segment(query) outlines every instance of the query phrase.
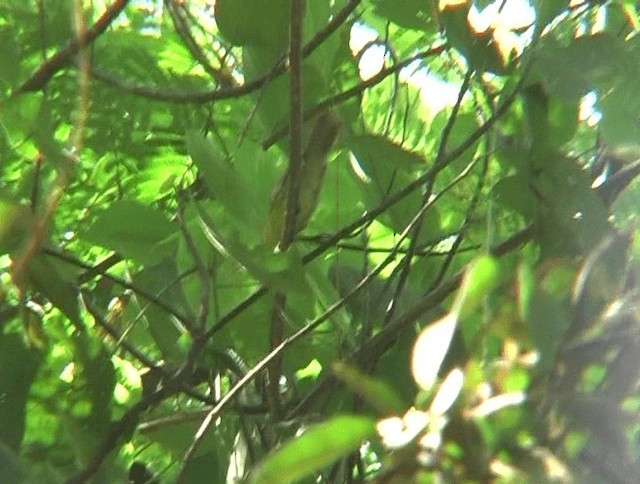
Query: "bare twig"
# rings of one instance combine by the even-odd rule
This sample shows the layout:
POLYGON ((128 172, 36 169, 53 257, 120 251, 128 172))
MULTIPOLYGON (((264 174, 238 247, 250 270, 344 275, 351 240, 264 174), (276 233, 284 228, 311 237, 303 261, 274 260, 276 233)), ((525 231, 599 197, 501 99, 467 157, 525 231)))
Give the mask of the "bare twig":
MULTIPOLYGON (((152 99, 178 103, 205 103, 225 99, 236 98, 253 92, 265 86, 287 71, 287 57, 283 56, 276 63, 270 72, 252 81, 237 87, 196 92, 165 91, 154 87, 132 84, 104 71, 94 69, 94 76, 100 80, 129 93, 152 99)), ((361 0, 352 0, 329 21, 326 27, 322 29, 306 44, 303 50, 303 57, 307 57, 330 35, 340 27, 358 5, 361 0)))
MULTIPOLYGON (((446 154, 446 146, 464 97, 469 87, 473 71, 470 69, 465 76, 459 91, 458 97, 445 126, 442 132, 439 146, 434 166, 436 167, 433 173, 433 177, 427 181, 425 191, 423 195, 423 205, 428 203, 431 198, 438 171, 437 167, 445 160, 446 154)), ((414 253, 417 247, 424 220, 424 212, 415 225, 412 236, 409 243, 409 250, 403 261, 403 263, 396 288, 385 316, 385 325, 392 319, 408 278, 414 253)))
MULTIPOLYGON (((303 91, 302 43, 303 33, 304 9, 304 0, 290 0, 290 30, 289 59, 290 81, 289 85, 290 117, 290 152, 289 157, 287 194, 283 228, 280 240, 280 250, 287 251, 294 240, 297 232, 299 214, 300 193, 303 171, 303 150, 302 133, 303 91)), ((280 394, 279 386, 282 362, 282 357, 275 357, 269 368, 269 378, 267 384, 267 394, 274 421, 278 421, 281 416, 280 394)), ((284 335, 284 312, 286 305, 286 294, 280 293, 275 297, 270 330, 270 346, 272 350, 280 344, 284 335)))
POLYGON ((176 31, 193 57, 206 72, 220 85, 226 88, 234 87, 236 83, 232 75, 221 68, 217 68, 212 65, 206 55, 198 44, 193 36, 185 19, 177 10, 177 5, 174 1, 165 0, 164 4, 169 12, 176 31))
POLYGON ((78 101, 77 112, 69 138, 70 151, 68 156, 64 156, 57 173, 51 192, 45 202, 42 213, 38 218, 32 231, 21 249, 13 260, 11 271, 12 278, 16 286, 22 288, 24 274, 31 260, 39 250, 47 232, 52 219, 71 179, 77 160, 77 156, 81 154, 89 111, 90 60, 86 48, 90 37, 86 25, 86 21, 82 2, 77 0, 74 4, 74 23, 76 52, 79 52, 78 62, 80 74, 78 82, 78 101))
MULTIPOLYGON (((383 203, 369 211, 361 217, 338 231, 330 237, 322 244, 304 256, 302 260, 303 264, 307 264, 335 246, 337 242, 351 235, 361 227, 369 223, 393 206, 422 186, 434 175, 433 171, 437 168, 432 166, 432 169, 387 198, 383 203)), ((444 168, 450 160, 456 159, 478 139, 483 135, 507 112, 519 93, 525 81, 524 74, 521 80, 492 116, 465 139, 460 145, 447 155, 440 169, 444 168)), ((266 287, 261 287, 218 320, 207 332, 207 338, 212 336, 223 328, 267 293, 266 287)))
MULTIPOLYGON (((43 247, 42 252, 48 255, 65 261, 75 266, 91 272, 93 277, 100 275, 105 278, 126 289, 130 290, 137 295, 142 297, 168 313, 181 323, 184 327, 191 327, 193 324, 191 320, 178 312, 166 303, 159 297, 119 277, 109 274, 107 271, 109 267, 101 268, 102 262, 95 266, 86 263, 64 252, 47 247, 43 247)), ((188 275, 196 269, 186 272, 183 276, 188 275)), ((89 278, 78 283, 89 282, 89 278)))
POLYGON ((194 336, 199 338, 203 336, 205 331, 207 319, 209 314, 210 278, 209 272, 197 249, 196 245, 183 219, 183 207, 179 204, 177 215, 177 219, 188 249, 193 259, 197 269, 200 282, 200 300, 196 324, 192 328, 196 333, 194 336))
POLYGON ((129 0, 115 0, 91 28, 87 30, 85 35, 81 38, 77 35, 64 47, 57 52, 50 58, 41 64, 37 70, 20 87, 13 91, 12 96, 20 94, 18 93, 36 91, 42 89, 55 74, 68 64, 77 53, 84 47, 94 42, 109 26, 118 15, 122 12, 129 2, 129 0))
MULTIPOLYGON (((393 75, 417 60, 420 60, 440 54, 447 48, 446 44, 441 44, 414 55, 397 63, 390 67, 383 69, 374 76, 367 80, 357 84, 357 85, 338 94, 330 97, 318 103, 318 104, 304 112, 304 119, 305 121, 326 110, 331 107, 343 102, 363 92, 367 89, 378 84, 391 75, 393 75)), ((262 142, 262 148, 267 149, 288 133, 288 126, 284 126, 277 130, 262 142)))
MULTIPOLYGON (((330 306, 324 312, 295 333, 285 339, 248 372, 220 401, 211 411, 203 421, 183 458, 177 482, 181 482, 188 462, 201 443, 205 433, 224 408, 232 401, 241 390, 275 359, 281 356, 285 349, 309 334, 342 307, 369 284, 386 267, 395 260, 396 251, 392 251, 387 257, 353 287, 350 292, 330 306)), ((415 224, 424 211, 430 207, 433 202, 421 208, 399 237, 400 241, 406 239, 415 224)))

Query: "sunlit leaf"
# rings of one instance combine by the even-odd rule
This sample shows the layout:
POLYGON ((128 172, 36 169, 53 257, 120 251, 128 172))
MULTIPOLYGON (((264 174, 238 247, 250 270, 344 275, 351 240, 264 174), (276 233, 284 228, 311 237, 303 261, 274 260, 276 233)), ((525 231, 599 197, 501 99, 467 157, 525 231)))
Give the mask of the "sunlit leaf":
POLYGON ((455 312, 458 317, 463 318, 475 311, 482 305, 486 296, 488 296, 498 283, 500 274, 498 261, 490 256, 479 256, 470 266, 465 273, 461 287, 458 292, 452 312, 455 312))
POLYGON ((457 314, 452 311, 442 318, 427 325, 422 331, 417 338, 413 348, 411 370, 414 378, 416 382, 422 389, 427 391, 431 390, 437 378, 442 363, 447 353, 457 325, 457 314))
POLYGON ((429 409, 432 412, 439 415, 444 415, 454 403, 462 389, 464 379, 464 375, 461 369, 454 367, 444 379, 432 401, 429 409))
POLYGON ((375 436, 375 421, 367 417, 351 416, 344 415, 332 418, 307 430, 300 436, 284 445, 269 456, 255 469, 250 478, 251 483, 277 484, 293 482, 323 468, 351 451, 356 449, 367 439, 375 436))

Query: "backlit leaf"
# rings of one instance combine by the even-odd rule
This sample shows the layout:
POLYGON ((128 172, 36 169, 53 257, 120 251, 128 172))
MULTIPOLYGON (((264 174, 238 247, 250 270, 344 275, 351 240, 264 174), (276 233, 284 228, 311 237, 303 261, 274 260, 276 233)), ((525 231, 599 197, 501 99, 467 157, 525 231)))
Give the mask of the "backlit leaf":
POLYGON ((367 439, 375 436, 375 420, 365 417, 345 415, 336 417, 308 429, 300 436, 288 442, 269 456, 255 469, 250 478, 249 482, 258 484, 280 484, 293 482, 323 468, 343 456, 356 449, 367 439))

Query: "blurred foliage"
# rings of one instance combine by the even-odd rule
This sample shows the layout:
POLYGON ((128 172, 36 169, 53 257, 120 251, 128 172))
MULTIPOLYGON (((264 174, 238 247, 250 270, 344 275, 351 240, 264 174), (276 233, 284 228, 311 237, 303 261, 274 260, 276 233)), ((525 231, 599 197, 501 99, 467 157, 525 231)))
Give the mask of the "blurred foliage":
POLYGON ((287 0, 4 1, 0 10, 0 482, 207 482, 419 482, 640 482, 640 307, 637 224, 640 190, 640 19, 635 2, 351 0, 308 0, 301 19, 287 0), (301 26, 302 60, 289 63, 291 21, 301 26), (291 111, 303 112, 303 125, 289 131, 291 111), (302 77, 301 99, 290 98, 291 84, 302 77), (290 245, 281 234, 292 220, 296 239, 290 245), (296 147, 302 147, 302 169, 295 171, 296 147))

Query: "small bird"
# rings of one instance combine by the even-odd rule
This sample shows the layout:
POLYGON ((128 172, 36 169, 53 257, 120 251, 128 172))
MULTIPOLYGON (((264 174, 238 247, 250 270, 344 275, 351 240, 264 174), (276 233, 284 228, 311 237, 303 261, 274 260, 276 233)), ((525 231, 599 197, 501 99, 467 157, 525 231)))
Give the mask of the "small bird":
MULTIPOLYGON (((324 174, 326 170, 328 156, 339 132, 340 123, 335 114, 327 110, 318 116, 304 151, 299 194, 298 209, 296 220, 295 233, 300 232, 307 225, 316 209, 323 184, 324 174)), ((289 170, 287 170, 272 193, 268 218, 263 234, 263 240, 268 247, 276 248, 281 240, 286 213, 286 208, 289 185, 289 170)))

